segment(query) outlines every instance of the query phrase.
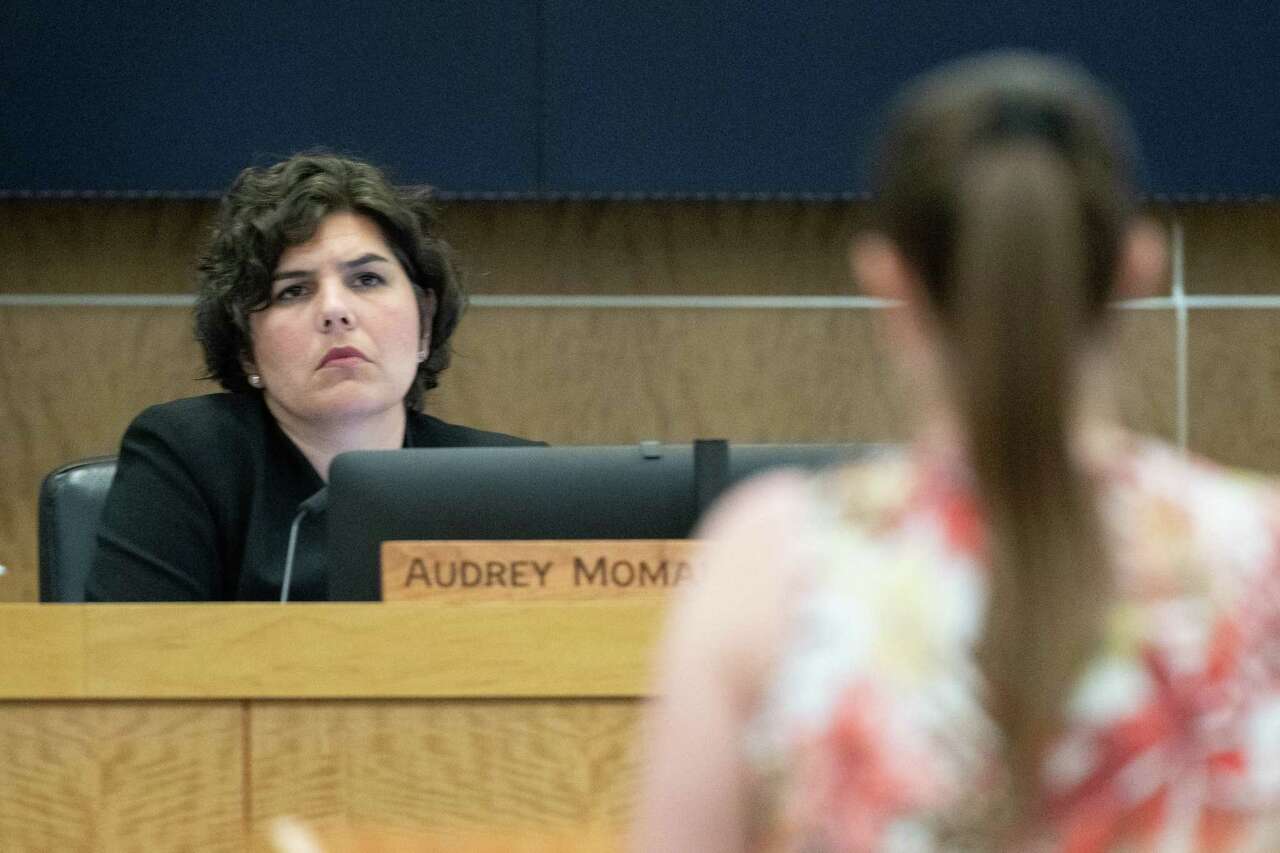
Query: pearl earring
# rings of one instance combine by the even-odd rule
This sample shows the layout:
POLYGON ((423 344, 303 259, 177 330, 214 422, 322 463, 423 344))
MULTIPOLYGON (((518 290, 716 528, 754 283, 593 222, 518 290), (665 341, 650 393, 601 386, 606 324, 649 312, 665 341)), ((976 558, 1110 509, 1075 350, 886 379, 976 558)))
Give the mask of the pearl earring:
POLYGON ((262 380, 259 374, 255 373, 249 373, 247 377, 248 384, 254 388, 259 389, 263 386, 262 380))

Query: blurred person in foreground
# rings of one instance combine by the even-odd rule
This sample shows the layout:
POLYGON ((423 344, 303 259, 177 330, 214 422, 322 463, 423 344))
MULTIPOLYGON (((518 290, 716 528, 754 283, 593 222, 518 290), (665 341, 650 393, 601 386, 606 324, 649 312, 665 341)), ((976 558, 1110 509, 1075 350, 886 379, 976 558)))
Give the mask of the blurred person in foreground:
POLYGON ((1133 208, 1134 145, 1121 109, 1082 71, 1049 58, 1005 53, 974 58, 935 71, 902 93, 882 141, 874 228, 853 245, 854 275, 871 294, 902 301, 885 320, 917 383, 932 390, 910 449, 814 477, 779 472, 746 485, 722 503, 704 528, 706 572, 674 607, 661 657, 634 845, 642 851, 1279 850, 1276 807, 1280 791, 1280 491, 1259 477, 1226 470, 1120 428, 1105 393, 1110 302, 1146 293, 1164 270, 1164 237, 1133 208))
MULTIPOLYGON (((195 326, 209 376, 227 391, 153 406, 134 419, 123 437, 115 479, 105 507, 86 593, 90 601, 279 600, 290 528, 301 503, 327 483, 330 462, 349 450, 524 444, 523 439, 449 424, 421 412, 423 393, 434 387, 450 359, 449 343, 465 303, 446 244, 439 238, 429 190, 393 187, 378 169, 359 160, 309 152, 268 167, 244 169, 223 198, 207 251, 200 260, 195 326)), ((290 582, 290 599, 326 599, 327 577, 320 520, 312 518, 290 582)))

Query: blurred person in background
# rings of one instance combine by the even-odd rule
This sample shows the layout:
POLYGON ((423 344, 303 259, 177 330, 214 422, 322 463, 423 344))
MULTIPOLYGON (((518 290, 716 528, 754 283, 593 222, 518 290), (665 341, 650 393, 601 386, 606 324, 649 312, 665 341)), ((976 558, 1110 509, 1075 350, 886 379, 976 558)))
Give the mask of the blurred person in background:
POLYGON ((723 501, 704 527, 706 574, 673 605, 647 731, 647 757, 634 843, 641 851, 1278 850, 1280 840, 1280 490, 1262 478, 1227 470, 1121 428, 1107 398, 1108 306, 1117 297, 1145 295, 1164 271, 1164 235, 1134 211, 1135 145, 1120 107, 1084 71, 1050 58, 1004 53, 972 58, 930 73, 902 93, 882 141, 873 227, 852 248, 855 276, 870 293, 899 301, 885 322, 917 385, 929 389, 917 436, 905 451, 816 476, 780 472, 747 484, 723 501))

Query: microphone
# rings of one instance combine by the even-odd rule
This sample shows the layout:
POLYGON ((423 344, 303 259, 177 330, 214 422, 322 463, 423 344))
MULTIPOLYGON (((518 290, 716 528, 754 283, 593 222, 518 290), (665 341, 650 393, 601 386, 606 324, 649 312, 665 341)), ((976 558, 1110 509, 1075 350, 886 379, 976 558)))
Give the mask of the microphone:
POLYGON ((301 503, 291 526, 284 569, 280 602, 287 603, 295 554, 296 545, 299 529, 302 521, 306 516, 322 513, 327 507, 328 495, 327 486, 322 488, 301 503))

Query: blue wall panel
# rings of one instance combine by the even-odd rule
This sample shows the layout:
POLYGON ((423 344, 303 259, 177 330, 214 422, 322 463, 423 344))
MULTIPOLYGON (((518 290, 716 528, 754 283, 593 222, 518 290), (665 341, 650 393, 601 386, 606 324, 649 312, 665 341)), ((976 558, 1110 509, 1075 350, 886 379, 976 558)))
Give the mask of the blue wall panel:
POLYGON ((1114 0, 963 0, 775 0, 648 0, 641 4, 579 0, 371 0, 360 5, 322 2, 104 3, 10 0, 0 5, 0 191, 218 192, 245 163, 266 161, 319 144, 369 157, 406 182, 426 181, 459 193, 716 193, 853 194, 865 192, 865 148, 893 89, 925 68, 970 51, 1016 45, 1075 57, 1112 85, 1131 108, 1148 155, 1147 191, 1176 196, 1280 195, 1280 96, 1280 3, 1268 0, 1119 3, 1114 0))
POLYGON ((361 3, 295 2, 69 3, 56 0, 7 0, 0 14, 4 35, 0 40, 0 190, 217 192, 247 163, 271 161, 300 149, 320 145, 362 155, 389 167, 398 179, 469 191, 534 191, 537 183, 537 21, 535 0, 371 0, 361 3))
POLYGON ((1112 0, 985 2, 938 0, 844 3, 809 0, 786 3, 653 1, 642 4, 602 4, 580 0, 547 0, 547 114, 545 168, 547 189, 569 192, 766 192, 856 193, 864 190, 867 141, 893 89, 925 68, 971 51, 1012 47, 1040 49, 1075 57, 1113 86, 1131 108, 1148 153, 1147 189, 1155 193, 1248 195, 1280 192, 1280 159, 1270 156, 1280 134, 1275 86, 1280 77, 1280 3, 1117 3, 1112 0))

